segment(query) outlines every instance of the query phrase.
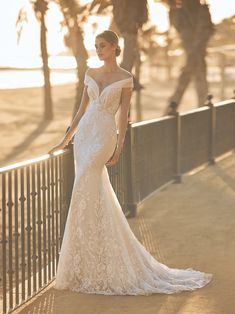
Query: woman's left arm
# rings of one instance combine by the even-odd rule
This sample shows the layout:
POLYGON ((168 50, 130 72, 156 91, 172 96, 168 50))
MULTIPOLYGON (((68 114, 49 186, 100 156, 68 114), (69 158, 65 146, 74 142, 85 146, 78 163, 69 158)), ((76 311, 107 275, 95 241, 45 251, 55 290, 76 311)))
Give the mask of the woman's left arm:
POLYGON ((120 155, 122 151, 126 133, 128 121, 128 115, 130 107, 130 103, 132 94, 132 88, 127 87, 122 89, 121 99, 120 104, 120 109, 118 121, 118 137, 116 147, 113 155, 110 159, 106 165, 111 166, 117 163, 120 155))

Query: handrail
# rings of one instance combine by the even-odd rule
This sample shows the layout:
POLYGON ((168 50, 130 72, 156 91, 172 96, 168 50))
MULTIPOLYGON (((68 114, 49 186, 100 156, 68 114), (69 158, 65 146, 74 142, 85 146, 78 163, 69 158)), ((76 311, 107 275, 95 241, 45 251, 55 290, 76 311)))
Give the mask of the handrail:
POLYGON ((35 164, 39 162, 44 161, 48 159, 53 157, 54 156, 58 156, 63 154, 67 154, 69 151, 69 149, 64 149, 66 150, 61 150, 52 154, 48 154, 42 155, 38 157, 26 160, 12 164, 2 167, 0 167, 0 174, 3 173, 13 170, 19 169, 29 165, 35 164))

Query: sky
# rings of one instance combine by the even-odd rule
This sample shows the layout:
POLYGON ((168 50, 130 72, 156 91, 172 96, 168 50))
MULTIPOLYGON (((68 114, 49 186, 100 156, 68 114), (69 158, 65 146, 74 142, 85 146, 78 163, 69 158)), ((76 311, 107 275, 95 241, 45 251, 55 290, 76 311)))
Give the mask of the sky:
MULTIPOLYGON (((0 0, 0 40, 1 44, 0 55, 0 60, 4 58, 10 58, 14 56, 30 56, 32 57, 38 55, 40 50, 39 43, 39 27, 31 8, 28 0, 0 0), (16 42, 16 28, 15 24, 19 10, 21 7, 25 7, 28 13, 28 23, 25 25, 19 45, 16 42)), ((48 48, 50 54, 55 55, 64 50, 63 37, 59 24, 62 19, 62 16, 58 8, 55 4, 52 4, 47 16, 48 34, 48 48)), ((207 0, 210 7, 213 22, 217 23, 224 18, 235 14, 235 9, 234 0, 207 0)), ((167 29, 168 25, 167 10, 160 4, 155 3, 154 0, 149 0, 149 5, 151 10, 150 17, 153 23, 157 24, 159 31, 163 31, 167 29)), ((98 22, 99 26, 98 32, 107 28, 109 24, 109 17, 104 18, 100 17, 98 18, 90 17, 89 24, 86 25, 86 45, 89 50, 93 45, 92 29, 91 22, 98 22)), ((84 2, 87 0, 81 0, 84 2)))

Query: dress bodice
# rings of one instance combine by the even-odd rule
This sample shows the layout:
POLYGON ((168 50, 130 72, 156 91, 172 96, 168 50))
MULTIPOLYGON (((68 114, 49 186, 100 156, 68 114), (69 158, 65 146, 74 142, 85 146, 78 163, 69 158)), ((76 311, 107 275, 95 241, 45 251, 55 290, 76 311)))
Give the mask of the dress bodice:
POLYGON ((96 81, 96 80, 86 73, 85 75, 84 84, 87 85, 87 91, 89 98, 90 102, 89 104, 89 108, 93 108, 95 105, 95 109, 96 109, 105 113, 107 113, 115 115, 118 109, 120 102, 122 88, 129 87, 133 88, 133 79, 132 77, 128 77, 128 78, 116 81, 104 87, 102 91, 100 91, 99 87, 96 81))

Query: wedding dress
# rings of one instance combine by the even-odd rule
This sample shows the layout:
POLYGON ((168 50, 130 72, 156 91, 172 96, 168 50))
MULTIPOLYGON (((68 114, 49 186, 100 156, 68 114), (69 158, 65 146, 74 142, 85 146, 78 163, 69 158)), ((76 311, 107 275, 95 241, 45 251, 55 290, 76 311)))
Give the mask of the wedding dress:
POLYGON ((134 86, 132 77, 116 81, 107 86, 100 92, 99 87, 94 79, 86 73, 85 81, 89 98, 89 104, 79 123, 74 138, 75 176, 71 200, 61 247, 54 288, 61 290, 66 289, 77 292, 110 295, 148 295, 154 293, 164 293, 169 294, 187 290, 192 290, 203 287, 210 282, 212 275, 200 272, 189 268, 184 270, 170 268, 156 260, 137 239, 131 229, 111 185, 105 164, 113 154, 116 145, 117 137, 115 114, 118 109, 122 88, 134 86))

